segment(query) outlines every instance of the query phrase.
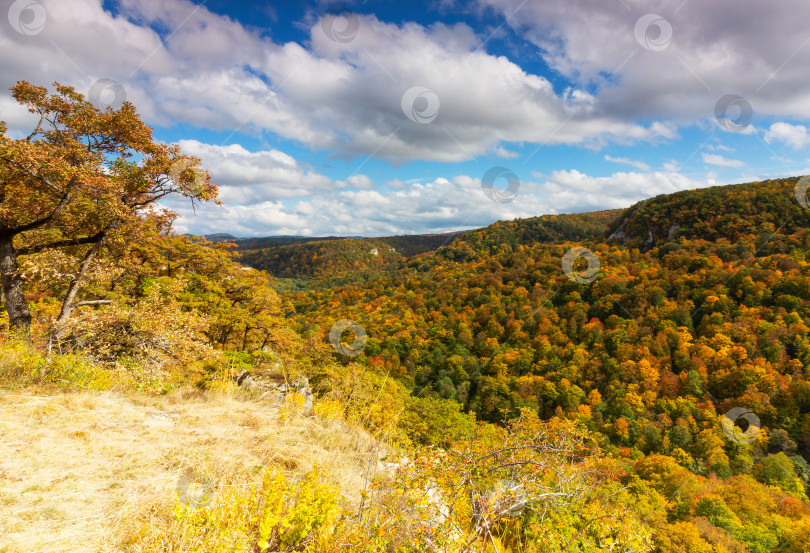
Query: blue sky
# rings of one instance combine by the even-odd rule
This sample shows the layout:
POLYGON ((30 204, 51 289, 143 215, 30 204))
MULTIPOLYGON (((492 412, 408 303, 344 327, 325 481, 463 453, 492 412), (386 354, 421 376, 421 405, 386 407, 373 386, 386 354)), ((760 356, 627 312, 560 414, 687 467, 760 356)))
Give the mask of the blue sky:
MULTIPOLYGON (((173 0, 2 0, 0 85, 4 91, 20 78, 45 85, 55 81, 73 85, 101 106, 130 100, 161 141, 179 143, 187 153, 199 156, 220 187, 224 207, 207 206, 195 211, 178 199, 167 204, 181 215, 176 227, 186 233, 228 232, 240 236, 281 234, 374 236, 448 231, 483 226, 502 219, 625 207, 643 198, 684 189, 808 173, 810 153, 810 83, 806 71, 810 57, 810 7, 805 0, 754 1, 528 0, 309 2, 245 2, 173 0)), ((15 134, 30 128, 31 120, 5 92, 0 93, 0 116, 15 134)))

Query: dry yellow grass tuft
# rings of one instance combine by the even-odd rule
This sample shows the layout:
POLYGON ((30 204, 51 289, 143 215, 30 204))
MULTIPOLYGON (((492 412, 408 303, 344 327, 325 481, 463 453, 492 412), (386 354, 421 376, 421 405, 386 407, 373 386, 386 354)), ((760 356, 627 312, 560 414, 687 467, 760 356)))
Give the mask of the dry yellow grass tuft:
POLYGON ((135 540, 145 527, 157 531, 171 519, 179 479, 193 471, 208 478, 219 488, 256 482, 265 468, 281 468, 294 480, 318 464, 325 479, 336 485, 350 505, 358 502, 373 441, 370 436, 337 420, 279 412, 278 407, 235 392, 195 393, 188 391, 162 396, 86 391, 52 395, 17 390, 0 392, 0 553, 124 551, 126 540, 135 540))

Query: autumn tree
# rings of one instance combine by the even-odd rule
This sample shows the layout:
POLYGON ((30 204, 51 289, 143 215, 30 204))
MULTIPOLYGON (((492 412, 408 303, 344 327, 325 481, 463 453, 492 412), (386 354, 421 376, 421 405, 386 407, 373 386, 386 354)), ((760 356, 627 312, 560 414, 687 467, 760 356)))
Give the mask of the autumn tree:
POLYGON ((8 137, 6 125, 0 121, 0 276, 10 327, 27 334, 32 321, 19 268, 19 257, 51 250, 81 246, 80 261, 62 298, 62 307, 56 323, 56 329, 81 302, 76 301, 80 285, 91 264, 112 234, 131 232, 144 218, 169 218, 171 214, 156 203, 169 195, 182 195, 195 202, 215 200, 218 193, 207 172, 199 167, 200 159, 183 155, 178 146, 158 144, 153 140, 151 129, 141 121, 133 105, 126 102, 118 109, 99 110, 71 87, 53 83, 57 91, 50 95, 45 87, 22 81, 10 88, 14 98, 39 118, 31 133, 20 139, 8 137))

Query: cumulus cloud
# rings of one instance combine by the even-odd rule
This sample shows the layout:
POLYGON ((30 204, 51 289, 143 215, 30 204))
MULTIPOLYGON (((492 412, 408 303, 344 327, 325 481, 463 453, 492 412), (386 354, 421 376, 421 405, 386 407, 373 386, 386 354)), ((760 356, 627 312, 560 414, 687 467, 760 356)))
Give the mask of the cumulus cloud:
MULTIPOLYGON (((509 203, 497 203, 490 200, 483 191, 480 179, 461 174, 450 179, 438 178, 425 182, 402 182, 379 184, 367 189, 342 189, 330 194, 324 193, 294 202, 269 201, 251 205, 197 208, 197 219, 180 219, 176 226, 182 231, 192 228, 199 233, 228 232, 239 235, 269 235, 282 234, 312 236, 335 235, 353 235, 372 236, 453 231, 481 227, 496 221, 538 216, 543 214, 579 212, 625 207, 652 195, 707 186, 709 182, 693 180, 675 173, 663 172, 622 172, 603 177, 595 177, 576 170, 554 172, 546 177, 521 182, 516 200, 509 203)), ((190 210, 183 206, 172 207, 182 215, 191 215, 190 210)))
POLYGON ((647 127, 606 111, 592 94, 575 86, 558 95, 547 78, 529 73, 505 57, 487 54, 483 38, 466 25, 384 23, 372 15, 360 16, 358 37, 344 44, 327 38, 318 20, 311 23, 309 44, 277 43, 231 19, 186 0, 120 0, 118 16, 102 9, 100 0, 41 0, 49 16, 41 34, 26 37, 4 26, 0 53, 5 61, 0 72, 0 86, 6 87, 21 78, 39 83, 66 82, 85 92, 97 78, 110 78, 124 85, 128 97, 151 124, 164 125, 179 123, 213 129, 235 129, 250 133, 271 132, 317 149, 336 150, 342 157, 373 156, 398 163, 416 159, 449 162, 467 160, 490 151, 508 157, 512 154, 498 145, 505 141, 550 144, 599 144, 609 141, 636 141, 672 136, 672 129, 655 122, 647 127), (404 93, 416 86, 429 90, 439 111, 430 123, 416 122, 403 113, 415 106, 402 106, 404 93))
POLYGON ((708 164, 717 166, 735 168, 740 168, 745 166, 745 163, 741 161, 727 158, 718 154, 709 154, 704 152, 702 155, 703 161, 708 164))
MULTIPOLYGON (((240 205, 295 198, 309 195, 321 190, 329 190, 337 188, 331 179, 313 170, 306 169, 292 157, 278 150, 251 152, 237 144, 222 146, 211 145, 194 140, 182 140, 178 142, 184 153, 200 157, 203 167, 209 170, 213 181, 220 186, 220 199, 225 202, 240 205)), ((350 183, 359 186, 369 179, 362 175, 356 175, 350 183)))
POLYGON ((508 17, 508 22, 519 34, 535 44, 546 62, 575 83, 605 84, 598 96, 598 104, 608 113, 632 118, 649 117, 691 120, 712 116, 716 102, 726 94, 738 94, 750 103, 755 117, 765 115, 810 117, 810 91, 807 87, 806 67, 810 64, 810 53, 805 22, 810 15, 810 5, 804 0, 784 0, 770 3, 715 0, 704 2, 669 0, 654 2, 647 0, 610 1, 596 0, 525 2, 521 0, 479 0, 480 5, 508 17), (660 17, 641 18, 651 13, 660 17))
POLYGON ((794 125, 783 122, 773 123, 764 136, 765 141, 769 143, 776 142, 781 142, 791 147, 796 150, 802 149, 810 145, 810 135, 807 128, 803 125, 794 125))

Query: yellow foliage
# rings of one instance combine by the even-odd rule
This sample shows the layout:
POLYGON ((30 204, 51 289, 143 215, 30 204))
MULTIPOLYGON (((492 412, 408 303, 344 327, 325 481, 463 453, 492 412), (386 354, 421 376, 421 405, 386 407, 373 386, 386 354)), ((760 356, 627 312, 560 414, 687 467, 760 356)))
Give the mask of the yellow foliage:
POLYGON ((154 534, 150 528, 144 528, 137 543, 130 549, 139 553, 155 553, 169 551, 193 551, 197 553, 242 553, 246 551, 298 551, 306 547, 323 548, 340 515, 339 494, 333 486, 323 481, 320 470, 316 466, 297 486, 278 471, 267 471, 260 486, 218 486, 212 504, 196 508, 178 501, 173 511, 174 519, 170 527, 154 534))
POLYGON ((299 414, 303 412, 306 399, 303 394, 296 392, 295 393, 289 394, 285 396, 283 405, 281 406, 280 415, 282 422, 286 422, 292 414, 299 414))
POLYGON ((328 419, 334 419, 338 420, 342 419, 343 412, 344 408, 343 405, 336 401, 325 399, 326 400, 315 401, 313 407, 313 413, 318 416, 328 419))

